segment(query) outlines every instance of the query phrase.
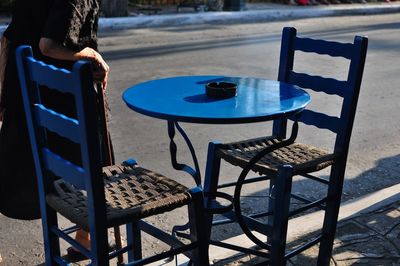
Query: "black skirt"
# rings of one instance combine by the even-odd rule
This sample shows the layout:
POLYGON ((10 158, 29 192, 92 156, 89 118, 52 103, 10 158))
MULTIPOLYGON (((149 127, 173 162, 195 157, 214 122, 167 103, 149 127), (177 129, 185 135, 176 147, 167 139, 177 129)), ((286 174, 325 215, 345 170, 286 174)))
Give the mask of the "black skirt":
POLYGON ((24 116, 20 113, 6 111, 0 133, 0 213, 11 218, 32 220, 40 218, 40 212, 37 181, 36 178, 34 165, 29 138, 24 116))

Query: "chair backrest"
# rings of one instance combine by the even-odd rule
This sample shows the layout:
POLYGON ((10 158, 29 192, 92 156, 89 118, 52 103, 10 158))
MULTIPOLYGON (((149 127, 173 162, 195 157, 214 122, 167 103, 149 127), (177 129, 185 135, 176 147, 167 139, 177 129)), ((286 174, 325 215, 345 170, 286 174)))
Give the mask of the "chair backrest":
POLYGON ((27 123, 35 164, 36 172, 39 183, 39 192, 43 195, 47 194, 52 178, 50 173, 65 180, 78 188, 86 190, 90 194, 97 190, 101 192, 103 187, 101 178, 92 178, 101 176, 101 159, 98 135, 96 99, 94 90, 91 66, 88 62, 79 61, 74 64, 72 71, 58 68, 33 59, 31 46, 21 46, 17 48, 17 63, 27 123), (46 106, 46 102, 42 100, 42 92, 44 88, 67 95, 73 95, 76 117, 69 117, 46 106), (81 166, 66 159, 64 155, 50 148, 48 138, 49 132, 55 133, 71 142, 79 144, 81 155, 81 166))
MULTIPOLYGON (((300 122, 320 128, 329 130, 336 134, 336 138, 334 152, 347 154, 348 147, 354 120, 366 55, 368 42, 367 37, 356 36, 353 43, 343 43, 313 39, 296 37, 296 28, 286 27, 283 30, 281 46, 280 60, 278 80, 283 82, 292 84, 319 92, 323 92, 329 95, 335 95, 343 98, 341 111, 338 117, 332 116, 307 109, 303 110, 298 120, 300 122), (295 51, 301 51, 307 53, 315 53, 321 55, 327 55, 333 57, 341 57, 350 60, 347 78, 347 80, 341 80, 295 72, 293 69, 294 63, 295 51)), ((274 120, 273 135, 284 137, 286 133, 286 120, 274 120)))

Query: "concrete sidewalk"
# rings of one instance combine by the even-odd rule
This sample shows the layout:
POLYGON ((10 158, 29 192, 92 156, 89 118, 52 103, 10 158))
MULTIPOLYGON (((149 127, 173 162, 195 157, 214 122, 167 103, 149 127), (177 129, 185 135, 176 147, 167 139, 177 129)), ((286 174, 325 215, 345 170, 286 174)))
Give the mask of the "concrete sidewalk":
MULTIPOLYGON (((367 265, 400 265, 400 183, 362 197, 343 203, 340 210, 338 226, 330 265, 341 266, 358 264, 367 265)), ((319 211, 295 218, 289 222, 288 241, 293 246, 313 237, 320 229, 323 218, 323 211, 319 211)), ((210 260, 212 265, 219 266, 248 266, 262 263, 263 259, 214 246, 210 246, 210 260)), ((318 246, 315 246, 290 259, 288 265, 307 266, 316 264, 318 253, 318 246)), ((252 242, 244 234, 223 241, 224 242, 248 248, 254 247, 252 242)), ((187 265, 187 258, 180 256, 177 261, 177 265, 183 266, 187 265)), ((170 262, 161 265, 167 266, 174 266, 176 262, 170 262)), ((151 266, 160 265, 159 263, 151 266)))
MULTIPOLYGON (((400 183, 364 196, 343 203, 340 210, 337 230, 331 260, 331 265, 340 266, 345 266, 349 265, 392 266, 400 265, 400 183)), ((292 219, 289 223, 288 234, 289 249, 315 236, 320 228, 323 220, 324 211, 318 211, 292 219)), ((264 259, 257 257, 210 245, 210 264, 216 266, 241 266, 262 265, 264 259)), ((314 246, 289 260, 288 265, 304 266, 317 265, 318 246, 314 246)), ((242 234, 222 241, 224 242, 248 248, 254 248, 254 243, 242 234)), ((168 262, 156 262, 149 266, 188 266, 188 258, 180 254, 176 260, 168 262)), ((84 265, 87 261, 72 264, 77 266, 84 265)))
MULTIPOLYGON (((347 202, 343 203, 340 210, 338 226, 331 261, 331 265, 341 266, 358 264, 367 265, 400 265, 400 183, 393 186, 347 202)), ((319 211, 293 219, 289 222, 288 241, 296 244, 308 239, 317 233, 321 225, 323 217, 323 211, 319 211)), ((216 266, 229 265, 251 265, 262 262, 261 258, 228 251, 225 249, 215 248, 212 252, 212 260, 216 266)), ((301 266, 312 265, 316 265, 316 259, 318 255, 318 247, 316 246, 292 258, 288 264, 301 266)), ((229 239, 225 242, 239 244, 244 247, 252 247, 254 244, 243 235, 229 239)))
POLYGON ((100 31, 119 30, 136 28, 157 27, 162 27, 184 25, 223 23, 250 23, 277 20, 285 20, 314 17, 338 16, 353 15, 366 15, 390 13, 400 12, 400 1, 395 2, 385 3, 350 4, 310 6, 293 6, 271 3, 247 3, 245 11, 200 12, 196 13, 178 13, 154 15, 143 15, 120 18, 101 18, 99 24, 100 31))
MULTIPOLYGON (((193 9, 185 9, 181 12, 177 14, 175 6, 163 7, 164 13, 154 15, 136 14, 127 17, 107 18, 100 18, 99 23, 99 29, 100 33, 109 31, 131 29, 154 27, 163 27, 185 25, 203 24, 244 23, 251 23, 278 20, 287 20, 303 18, 354 15, 368 15, 400 12, 400 0, 393 2, 375 2, 364 4, 346 4, 330 5, 308 6, 293 6, 266 2, 264 3, 247 3, 244 11, 199 12, 194 12, 193 9)), ((10 19, 6 17, 0 18, 0 34, 5 30, 10 19)))

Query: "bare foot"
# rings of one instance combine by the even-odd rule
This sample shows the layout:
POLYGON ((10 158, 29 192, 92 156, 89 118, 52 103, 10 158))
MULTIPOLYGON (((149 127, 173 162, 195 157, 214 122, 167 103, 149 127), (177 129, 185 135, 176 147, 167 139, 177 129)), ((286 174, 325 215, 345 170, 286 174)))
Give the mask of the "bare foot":
MULTIPOLYGON (((89 233, 81 229, 77 231, 75 237, 75 241, 76 241, 87 249, 90 250, 90 237, 89 233)), ((80 261, 86 259, 86 258, 78 249, 73 246, 70 246, 67 250, 67 254, 70 261, 80 261)))
POLYGON ((82 245, 87 249, 90 249, 91 244, 90 241, 90 234, 82 229, 81 229, 77 231, 75 236, 75 240, 82 245))

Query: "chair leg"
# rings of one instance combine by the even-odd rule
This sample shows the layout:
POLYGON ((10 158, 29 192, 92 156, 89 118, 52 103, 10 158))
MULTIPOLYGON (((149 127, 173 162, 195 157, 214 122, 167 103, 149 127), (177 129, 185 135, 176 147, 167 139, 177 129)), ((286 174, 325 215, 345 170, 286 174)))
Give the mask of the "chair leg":
MULTIPOLYGON (((120 228, 119 226, 115 226, 114 229, 114 236, 116 247, 116 249, 121 249, 122 247, 122 241, 121 237, 120 228)), ((122 265, 124 263, 123 258, 123 254, 119 254, 117 258, 117 265, 122 265)))
POLYGON ((344 165, 339 162, 332 167, 329 186, 328 189, 328 200, 326 208, 323 226, 322 231, 323 238, 320 244, 320 246, 317 265, 321 266, 330 265, 330 259, 332 254, 333 244, 335 236, 340 205, 341 200, 342 190, 344 179, 344 165))
POLYGON ((131 245, 132 247, 131 251, 128 251, 128 261, 134 261, 142 259, 142 251, 141 234, 141 230, 139 229, 138 222, 136 221, 126 225, 127 239, 128 245, 131 245))
POLYGON ((57 264, 54 259, 56 256, 60 256, 60 251, 59 240, 57 236, 53 233, 52 233, 50 229, 52 226, 56 226, 58 225, 57 218, 57 213, 53 210, 47 206, 46 207, 44 212, 43 210, 41 214, 42 218, 42 222, 44 242, 45 253, 46 265, 49 266, 55 265, 57 264))
MULTIPOLYGON (((268 212, 272 212, 274 210, 275 202, 276 204, 275 195, 275 184, 276 178, 274 177, 269 180, 269 191, 268 208, 268 212)), ((267 224, 272 227, 274 222, 273 220, 274 216, 273 215, 269 215, 267 218, 267 224)), ((270 236, 268 236, 267 239, 267 243, 270 244, 271 244, 271 240, 272 240, 270 236)))
POLYGON ((192 251, 192 255, 191 260, 194 266, 209 266, 209 257, 208 253, 209 245, 208 236, 206 231, 206 227, 204 211, 204 203, 201 189, 196 188, 191 190, 191 194, 194 201, 188 206, 190 233, 192 242, 197 241, 197 248, 192 251))
POLYGON ((292 184, 293 172, 293 168, 288 165, 283 165, 279 170, 275 182, 275 187, 274 192, 275 200, 273 218, 273 227, 271 241, 271 259, 270 264, 274 266, 279 266, 286 265, 285 254, 287 233, 288 221, 288 217, 290 205, 290 200, 292 184))
MULTIPOLYGON (((216 156, 216 151, 222 144, 216 141, 214 141, 209 143, 208 150, 206 168, 204 183, 205 202, 205 206, 209 206, 210 201, 216 199, 210 195, 214 194, 217 190, 217 185, 218 187, 221 159, 216 156)), ((206 231, 208 239, 210 238, 211 234, 213 215, 211 214, 206 214, 205 220, 207 225, 206 227, 206 231)))
POLYGON ((90 228, 94 228, 90 231, 91 247, 90 251, 91 253, 92 261, 91 265, 102 266, 108 266, 109 264, 109 260, 108 253, 109 255, 108 242, 108 234, 107 229, 105 226, 100 225, 93 227, 93 226, 90 228))

